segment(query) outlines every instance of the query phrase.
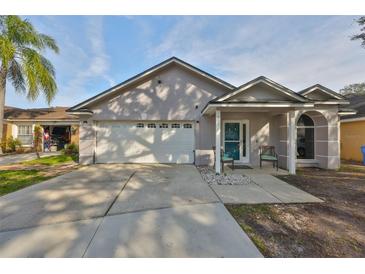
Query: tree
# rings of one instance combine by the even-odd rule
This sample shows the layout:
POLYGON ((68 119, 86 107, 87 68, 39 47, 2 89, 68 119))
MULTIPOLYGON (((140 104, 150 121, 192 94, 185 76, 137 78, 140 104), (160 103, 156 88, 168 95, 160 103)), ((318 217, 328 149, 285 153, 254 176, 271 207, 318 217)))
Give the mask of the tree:
POLYGON ((45 50, 49 49, 58 54, 59 49, 54 39, 47 35, 38 32, 28 20, 24 20, 17 16, 0 16, 0 140, 2 139, 5 98, 7 80, 14 86, 16 92, 20 94, 26 95, 29 100, 33 101, 38 98, 39 94, 43 93, 49 105, 57 91, 57 86, 55 80, 55 71, 53 66, 49 60, 42 55, 45 50))
POLYGON ((38 160, 40 157, 40 156, 39 152, 42 145, 43 135, 43 131, 41 126, 37 124, 34 128, 34 133, 33 144, 38 160))
POLYGON ((347 96, 356 95, 365 95, 365 82, 362 83, 346 85, 344 88, 340 89, 340 93, 347 96))
POLYGON ((359 24, 360 28, 361 26, 360 30, 361 32, 357 35, 352 36, 351 40, 361 40, 361 44, 364 48, 365 46, 365 16, 363 16, 359 18, 355 21, 359 24))

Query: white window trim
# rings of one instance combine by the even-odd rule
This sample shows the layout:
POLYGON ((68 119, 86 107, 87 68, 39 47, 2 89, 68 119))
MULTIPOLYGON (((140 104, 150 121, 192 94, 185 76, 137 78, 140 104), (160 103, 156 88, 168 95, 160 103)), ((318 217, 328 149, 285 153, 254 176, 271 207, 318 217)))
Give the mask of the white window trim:
POLYGON ((22 146, 26 147, 30 147, 33 146, 33 135, 35 124, 17 124, 16 127, 16 133, 15 137, 13 134, 13 137, 19 139, 19 136, 31 136, 31 142, 29 143, 22 143, 22 146), (20 130, 18 128, 22 126, 26 126, 31 128, 30 130, 30 134, 19 134, 20 130))
MULTIPOLYGON (((296 141, 298 136, 298 132, 297 129, 304 128, 304 129, 311 128, 313 129, 314 147, 314 158, 310 158, 306 159, 298 158, 296 154, 295 160, 316 160, 316 154, 317 150, 316 139, 316 127, 313 119, 305 113, 303 113, 298 116, 298 120, 295 122, 297 123, 302 115, 306 115, 307 116, 312 120, 314 125, 312 126, 297 126, 296 124, 296 141)), ((296 142, 296 147, 295 152, 297 155, 297 141, 296 142)))
POLYGON ((240 120, 223 120, 222 127, 222 147, 224 147, 225 141, 225 124, 228 123, 239 123, 240 125, 240 141, 239 139, 240 147, 240 159, 235 161, 236 162, 240 164, 249 164, 250 162, 251 141, 250 138, 250 121, 247 119, 242 119, 240 120), (242 145, 242 131, 241 133, 242 128, 242 124, 246 124, 246 137, 245 135, 246 141, 246 157, 242 157, 243 152, 242 145))

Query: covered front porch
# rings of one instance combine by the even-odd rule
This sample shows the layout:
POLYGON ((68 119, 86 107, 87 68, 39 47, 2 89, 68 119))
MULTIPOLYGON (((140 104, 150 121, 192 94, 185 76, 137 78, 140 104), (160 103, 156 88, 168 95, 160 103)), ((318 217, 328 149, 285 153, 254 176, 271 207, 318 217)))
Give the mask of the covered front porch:
MULTIPOLYGON (((338 121, 336 113, 331 113, 330 111, 317 109, 310 105, 295 106, 291 104, 254 106, 250 104, 245 107, 220 106, 205 114, 214 117, 215 125, 215 143, 214 164, 217 175, 222 173, 222 157, 234 158, 234 165, 238 171, 249 173, 254 171, 271 174, 275 174, 276 170, 271 162, 263 162, 260 169, 260 148, 264 146, 273 146, 277 156, 279 171, 284 171, 295 175, 297 166, 312 166, 333 169, 338 167, 339 163, 338 153, 339 149, 338 134, 338 121), (253 170, 244 170, 244 165, 253 168, 253 170)), ((224 172, 229 172, 231 164, 225 165, 224 172)))

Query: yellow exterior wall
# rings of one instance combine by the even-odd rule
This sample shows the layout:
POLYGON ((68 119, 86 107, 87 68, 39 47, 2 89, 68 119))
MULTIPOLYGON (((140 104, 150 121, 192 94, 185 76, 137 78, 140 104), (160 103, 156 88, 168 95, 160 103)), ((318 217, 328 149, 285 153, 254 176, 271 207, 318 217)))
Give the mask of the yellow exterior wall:
POLYGON ((349 160, 362 161, 361 145, 365 145, 365 121, 355 121, 351 122, 341 123, 341 129, 340 127, 341 137, 341 159, 349 160))
POLYGON ((3 126, 3 133, 2 137, 4 141, 5 140, 11 136, 12 136, 12 124, 6 123, 4 123, 3 126))
POLYGON ((71 143, 73 143, 77 145, 79 145, 79 126, 75 125, 72 125, 71 128, 71 143))

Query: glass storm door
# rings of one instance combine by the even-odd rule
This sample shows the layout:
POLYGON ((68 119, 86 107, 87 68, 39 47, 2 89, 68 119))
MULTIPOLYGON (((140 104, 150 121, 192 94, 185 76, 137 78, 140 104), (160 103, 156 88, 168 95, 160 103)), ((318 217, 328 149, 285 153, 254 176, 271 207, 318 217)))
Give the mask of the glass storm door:
POLYGON ((224 122, 224 134, 223 138, 224 144, 224 151, 227 156, 232 158, 238 162, 248 162, 248 154, 247 156, 248 148, 248 141, 246 140, 248 137, 248 131, 247 122, 237 121, 239 122, 224 122))

